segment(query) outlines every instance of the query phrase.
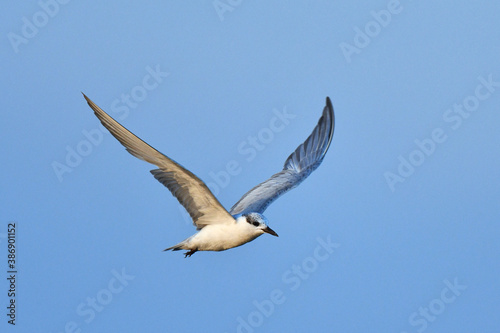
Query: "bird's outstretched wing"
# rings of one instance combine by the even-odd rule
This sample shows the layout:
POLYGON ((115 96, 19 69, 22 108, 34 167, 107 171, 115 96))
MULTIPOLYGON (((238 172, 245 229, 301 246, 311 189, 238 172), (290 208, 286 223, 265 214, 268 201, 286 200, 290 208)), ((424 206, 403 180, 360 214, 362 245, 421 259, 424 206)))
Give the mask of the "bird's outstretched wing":
POLYGON ((328 149, 332 139, 334 130, 334 111, 330 100, 327 96, 326 101, 326 105, 316 127, 310 135, 286 160, 282 171, 273 175, 272 177, 248 191, 230 210, 230 214, 234 215, 252 212, 263 213, 268 206, 281 195, 297 186, 315 170, 321 163, 328 149))
POLYGON ((83 95, 87 102, 101 122, 110 132, 126 149, 129 153, 138 158, 158 166, 159 168, 151 171, 155 178, 168 188, 189 213, 195 226, 200 229, 209 224, 218 224, 229 223, 235 219, 231 216, 214 196, 204 182, 195 175, 171 159, 161 153, 136 136, 112 118, 93 102, 84 94, 83 95))

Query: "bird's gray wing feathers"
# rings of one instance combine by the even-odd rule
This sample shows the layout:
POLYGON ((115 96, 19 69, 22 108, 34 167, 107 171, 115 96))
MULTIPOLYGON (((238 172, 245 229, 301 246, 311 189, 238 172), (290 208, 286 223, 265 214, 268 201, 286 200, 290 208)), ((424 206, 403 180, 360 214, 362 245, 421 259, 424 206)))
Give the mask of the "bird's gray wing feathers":
POLYGON ((214 196, 204 182, 195 175, 171 159, 161 153, 136 136, 112 118, 84 94, 83 95, 87 102, 101 122, 110 132, 126 149, 129 153, 138 158, 157 166, 159 168, 151 171, 155 178, 168 188, 189 213, 195 226, 200 229, 209 224, 215 224, 228 223, 234 220, 231 216, 214 196))
POLYGON ((334 128, 334 111, 330 100, 327 96, 325 106, 323 113, 316 126, 308 138, 289 156, 285 162, 283 170, 273 175, 272 177, 248 191, 230 210, 230 214, 234 215, 252 212, 263 213, 268 206, 281 195, 297 186, 315 170, 321 163, 330 145, 333 136, 334 128))

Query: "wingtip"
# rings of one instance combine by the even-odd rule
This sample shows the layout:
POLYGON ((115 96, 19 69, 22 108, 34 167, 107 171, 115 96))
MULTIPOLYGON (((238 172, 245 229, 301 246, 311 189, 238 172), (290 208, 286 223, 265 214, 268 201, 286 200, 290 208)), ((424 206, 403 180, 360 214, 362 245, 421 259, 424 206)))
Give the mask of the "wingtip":
POLYGON ((326 108, 329 112, 331 116, 333 125, 332 127, 332 131, 331 136, 333 136, 333 132, 335 124, 335 115, 333 106, 329 97, 327 95, 326 100, 326 108))
MULTIPOLYGON (((88 105, 89 105, 96 115, 98 115, 99 111, 98 113, 99 108, 91 99, 82 92, 82 94, 86 101, 88 105)), ((100 119, 99 115, 98 118, 100 119)))
POLYGON ((333 112, 333 107, 330 99, 327 95, 326 100, 326 106, 332 110, 333 112))
POLYGON ((90 104, 90 99, 84 94, 86 93, 81 92, 81 93, 87 102, 88 103, 90 104))
POLYGON ((329 138, 326 147, 323 152, 321 160, 325 156, 330 146, 333 137, 335 126, 335 116, 333 106, 329 97, 327 95, 326 100, 326 108, 325 106, 323 117, 327 115, 325 114, 329 112, 331 124, 328 135, 329 138))

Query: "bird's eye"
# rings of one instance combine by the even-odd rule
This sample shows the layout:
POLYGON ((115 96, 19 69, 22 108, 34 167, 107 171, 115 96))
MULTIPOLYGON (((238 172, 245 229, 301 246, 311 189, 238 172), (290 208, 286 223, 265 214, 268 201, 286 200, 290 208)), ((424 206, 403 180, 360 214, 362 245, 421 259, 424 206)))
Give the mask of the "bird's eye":
POLYGON ((252 224, 257 227, 258 226, 261 224, 258 222, 253 222, 252 224))

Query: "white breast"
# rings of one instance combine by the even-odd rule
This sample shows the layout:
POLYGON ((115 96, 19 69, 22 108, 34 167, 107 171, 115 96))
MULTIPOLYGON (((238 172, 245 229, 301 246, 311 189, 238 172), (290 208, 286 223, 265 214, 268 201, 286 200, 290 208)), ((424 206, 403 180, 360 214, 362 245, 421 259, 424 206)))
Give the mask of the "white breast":
POLYGON ((236 222, 233 224, 216 224, 208 225, 195 235, 189 240, 189 247, 201 251, 221 251, 242 245, 253 240, 262 234, 263 232, 258 230, 246 222, 236 222))

